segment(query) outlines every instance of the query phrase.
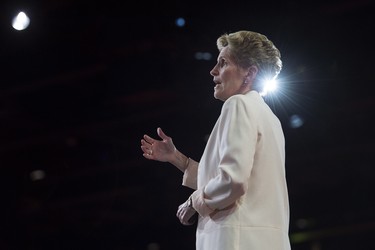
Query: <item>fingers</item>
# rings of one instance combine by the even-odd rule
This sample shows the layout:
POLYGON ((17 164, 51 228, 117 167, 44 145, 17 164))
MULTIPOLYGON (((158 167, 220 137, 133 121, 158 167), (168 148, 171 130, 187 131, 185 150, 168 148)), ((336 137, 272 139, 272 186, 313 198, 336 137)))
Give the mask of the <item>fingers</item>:
POLYGON ((141 148, 144 153, 149 153, 149 150, 151 150, 151 146, 153 145, 147 142, 143 139, 141 139, 141 148))
POLYGON ((194 224, 195 220, 191 218, 193 218, 193 216, 196 212, 195 210, 187 206, 186 202, 179 206, 176 215, 178 219, 179 219, 181 224, 186 225, 190 225, 194 224))
POLYGON ((140 142, 144 143, 142 142, 146 143, 147 141, 147 143, 152 145, 155 141, 156 140, 147 135, 143 135, 145 136, 143 137, 144 139, 140 142))
POLYGON ((149 142, 144 139, 141 139, 141 146, 146 147, 144 148, 152 146, 152 143, 149 142))
POLYGON ((184 225, 188 225, 188 223, 186 219, 185 218, 186 211, 183 210, 185 209, 180 206, 177 212, 177 215, 176 213, 178 220, 179 218, 180 223, 184 225))
POLYGON ((148 159, 154 159, 153 154, 152 147, 152 143, 150 143, 151 139, 153 139, 145 135, 145 139, 141 139, 141 149, 143 152, 143 156, 148 159), (146 141, 147 140, 149 141, 146 141))
POLYGON ((153 149, 148 146, 141 145, 141 148, 143 152, 147 154, 152 155, 153 151, 151 150, 153 149))
POLYGON ((154 159, 152 155, 148 153, 143 153, 143 155, 146 159, 153 160, 154 159))

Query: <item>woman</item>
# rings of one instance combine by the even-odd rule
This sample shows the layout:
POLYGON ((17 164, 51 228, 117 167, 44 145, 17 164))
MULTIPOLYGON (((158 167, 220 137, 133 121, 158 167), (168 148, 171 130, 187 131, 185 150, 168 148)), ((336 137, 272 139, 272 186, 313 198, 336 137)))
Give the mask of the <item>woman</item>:
POLYGON ((220 115, 211 133, 199 163, 181 153, 174 145, 172 139, 158 127, 157 132, 161 140, 155 139, 147 135, 140 141, 144 158, 171 163, 183 172, 183 185, 195 190, 186 202, 179 206, 177 216, 183 225, 192 225, 195 213, 198 213, 198 222, 196 234, 196 250, 282 250, 291 249, 288 236, 289 224, 289 205, 285 172, 285 157, 284 136, 280 122, 259 94, 261 90, 264 78, 275 78, 281 70, 282 64, 279 51, 266 36, 252 31, 240 31, 220 36, 217 40, 219 55, 216 64, 210 73, 213 77, 214 86, 214 97, 224 102, 220 115))

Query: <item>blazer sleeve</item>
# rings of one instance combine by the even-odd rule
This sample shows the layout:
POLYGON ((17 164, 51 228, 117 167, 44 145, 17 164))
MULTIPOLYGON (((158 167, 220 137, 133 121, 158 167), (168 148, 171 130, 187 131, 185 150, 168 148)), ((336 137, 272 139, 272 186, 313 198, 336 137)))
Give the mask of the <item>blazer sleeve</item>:
POLYGON ((197 190, 192 194, 193 206, 201 216, 206 216, 214 211, 223 209, 233 204, 246 192, 253 164, 257 140, 257 136, 256 119, 251 111, 251 105, 247 105, 243 95, 235 95, 228 99, 223 106, 219 123, 219 149, 220 161, 217 175, 206 184, 202 190, 197 190))

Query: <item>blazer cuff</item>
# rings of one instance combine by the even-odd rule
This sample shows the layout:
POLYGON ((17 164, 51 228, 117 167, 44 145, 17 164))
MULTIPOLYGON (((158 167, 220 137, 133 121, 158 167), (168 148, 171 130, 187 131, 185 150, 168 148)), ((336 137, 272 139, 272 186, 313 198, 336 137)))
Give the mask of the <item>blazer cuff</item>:
POLYGON ((183 186, 186 186, 195 190, 197 189, 197 172, 198 170, 197 165, 191 163, 192 161, 190 160, 188 165, 184 172, 182 183, 183 186))
POLYGON ((209 216, 209 215, 216 210, 212 209, 206 205, 204 195, 203 189, 199 189, 199 190, 194 191, 191 196, 192 200, 192 204, 194 209, 198 212, 200 216, 205 217, 209 216))

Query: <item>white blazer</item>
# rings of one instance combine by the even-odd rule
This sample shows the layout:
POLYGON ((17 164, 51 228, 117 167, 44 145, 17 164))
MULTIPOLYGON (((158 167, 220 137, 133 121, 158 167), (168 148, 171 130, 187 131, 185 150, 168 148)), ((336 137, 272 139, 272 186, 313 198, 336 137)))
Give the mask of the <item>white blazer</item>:
POLYGON ((183 185, 195 189, 192 195, 193 206, 199 214, 196 236, 196 250, 290 250, 290 244, 288 235, 289 225, 289 206, 287 186, 285 174, 285 144, 283 131, 279 120, 256 91, 251 91, 245 94, 234 95, 224 102, 220 115, 212 131, 203 154, 199 163, 191 159, 183 177, 183 185))

